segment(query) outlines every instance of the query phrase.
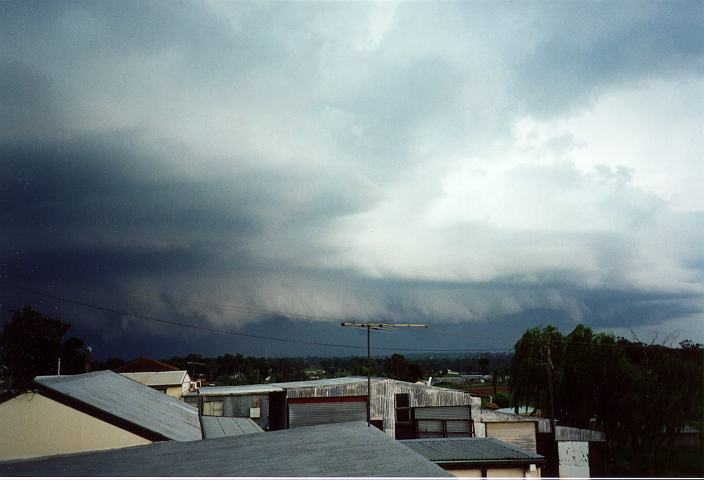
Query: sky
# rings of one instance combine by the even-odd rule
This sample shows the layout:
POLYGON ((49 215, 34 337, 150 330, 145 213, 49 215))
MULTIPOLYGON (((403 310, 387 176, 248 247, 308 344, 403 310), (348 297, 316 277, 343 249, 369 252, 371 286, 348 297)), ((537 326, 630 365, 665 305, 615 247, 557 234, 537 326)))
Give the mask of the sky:
POLYGON ((0 291, 1 319, 24 303, 68 321, 99 357, 179 354, 334 355, 364 354, 365 332, 338 327, 341 321, 427 322, 429 329, 383 332, 373 338, 376 355, 402 349, 510 349, 526 328, 551 323, 567 333, 581 322, 598 331, 671 346, 685 339, 704 343, 704 6, 701 2, 419 2, 207 2, 106 1, 0 2, 0 291), (288 339, 272 341, 163 324, 147 317, 231 332, 288 339), (290 340, 347 345, 339 348, 290 340))

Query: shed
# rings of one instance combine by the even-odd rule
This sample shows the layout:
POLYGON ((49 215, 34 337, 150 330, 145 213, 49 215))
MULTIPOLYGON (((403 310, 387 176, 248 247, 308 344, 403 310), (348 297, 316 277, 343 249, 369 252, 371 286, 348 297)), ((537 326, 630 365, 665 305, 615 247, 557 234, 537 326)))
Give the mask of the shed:
POLYGON ((538 452, 537 446, 538 418, 509 413, 499 412, 495 410, 485 409, 481 409, 481 419, 484 425, 486 436, 498 439, 512 444, 525 450, 532 452, 538 452))
MULTIPOLYGON (((191 393, 184 395, 184 401, 197 407, 203 415, 212 416, 239 417, 251 418, 264 430, 272 429, 272 419, 270 415, 270 400, 283 402, 284 389, 280 387, 268 384, 261 385, 230 386, 210 387, 201 387, 197 393, 191 393)), ((273 423, 273 429, 281 429, 285 419, 274 416, 273 423)))
POLYGON ((151 445, 97 453, 62 456, 31 461, 0 462, 0 476, 119 476, 142 477, 269 477, 450 477, 447 472, 417 453, 362 422, 331 424, 250 435, 209 439, 197 442, 165 442, 151 445))
POLYGON ((432 461, 456 476, 469 477, 507 477, 540 478, 540 468, 545 462, 544 457, 533 452, 528 451, 494 438, 485 437, 481 438, 431 439, 404 440, 400 442, 432 461))
POLYGON ((110 371, 98 371, 85 374, 65 376, 41 376, 35 378, 36 391, 19 393, 0 405, 0 429, 5 434, 0 437, 0 459, 23 458, 142 445, 156 441, 169 440, 187 441, 201 439, 202 435, 197 410, 182 402, 110 371))
POLYGON ((178 370, 174 371, 156 371, 134 372, 125 372, 120 374, 130 379, 178 399, 182 398, 184 394, 188 392, 191 380, 186 370, 178 370))
POLYGON ((556 425, 555 437, 553 441, 551 425, 549 419, 541 419, 538 423, 538 451, 546 456, 552 473, 562 476, 605 476, 608 458, 607 446, 605 433, 600 431, 566 426, 556 425))

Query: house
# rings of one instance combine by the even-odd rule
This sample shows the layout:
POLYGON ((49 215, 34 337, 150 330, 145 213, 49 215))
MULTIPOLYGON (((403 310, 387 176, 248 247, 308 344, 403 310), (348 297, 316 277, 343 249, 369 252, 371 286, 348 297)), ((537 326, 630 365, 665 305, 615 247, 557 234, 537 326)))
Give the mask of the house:
POLYGON ((484 437, 482 438, 456 438, 403 440, 401 443, 433 462, 455 476, 464 477, 500 477, 541 478, 540 467, 546 462, 543 456, 530 452, 494 438, 484 437))
POLYGON ((182 399, 184 394, 188 392, 191 388, 195 389, 186 370, 177 370, 175 371, 156 371, 134 372, 120 372, 120 374, 130 379, 164 393, 178 399, 182 399))
POLYGON ((145 357, 141 357, 118 367, 113 369, 114 372, 119 373, 147 372, 179 371, 179 368, 160 361, 145 357))
POLYGON ((0 404, 0 459, 15 459, 144 445, 165 440, 188 441, 202 439, 201 427, 197 409, 183 402, 140 384, 112 371, 98 371, 79 375, 35 377, 35 390, 5 395, 0 404))
MULTIPOLYGON (((368 390, 367 377, 344 377, 307 381, 224 387, 201 387, 197 392, 184 395, 184 400, 198 407, 203 415, 245 417, 253 418, 264 430, 276 430, 367 419, 367 402, 368 390)), ((396 439, 427 437, 483 436, 483 426, 480 422, 480 399, 464 392, 383 378, 372 378, 370 382, 371 392, 371 423, 396 439)))
POLYGON ((196 442, 166 442, 124 449, 24 461, 0 462, 0 476, 62 476, 199 477, 393 477, 450 477, 449 473, 424 457, 374 428, 369 428, 365 421, 307 427, 249 435, 209 439, 196 442))

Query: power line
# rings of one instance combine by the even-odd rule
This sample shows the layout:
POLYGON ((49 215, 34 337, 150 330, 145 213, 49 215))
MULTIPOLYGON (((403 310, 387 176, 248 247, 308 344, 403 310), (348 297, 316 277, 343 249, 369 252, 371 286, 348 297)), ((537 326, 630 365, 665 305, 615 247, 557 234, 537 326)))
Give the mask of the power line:
MULTIPOLYGON (((328 343, 289 338, 283 338, 237 332, 182 322, 177 322, 146 315, 138 314, 55 295, 5 282, 0 282, 0 286, 3 286, 35 295, 73 305, 105 312, 179 327, 195 329, 215 333, 285 343, 289 343, 363 350, 364 346, 356 345, 328 343)), ((410 348, 376 347, 375 350, 406 352, 433 353, 473 353, 512 352, 514 348, 456 349, 430 349, 410 348)), ((189 303, 204 308, 239 309, 247 313, 263 313, 269 311, 249 309, 232 305, 199 304, 196 302, 189 303)), ((270 312, 269 313, 303 319, 337 321, 326 317, 298 314, 285 314, 281 312, 270 312)), ((634 344, 629 345, 617 343, 594 345, 600 347, 625 348, 633 348, 640 345, 634 344)), ((535 345, 544 345, 546 341, 534 341, 526 339, 519 339, 519 342, 535 345)), ((588 343, 568 341, 564 338, 561 343, 568 345, 592 345, 588 343)))
MULTIPOLYGON (((237 332, 182 322, 177 322, 156 317, 129 312, 68 298, 0 281, 0 285, 20 291, 69 304, 104 312, 165 324, 178 327, 188 328, 228 335, 285 343, 293 343, 320 346, 356 349, 364 349, 364 346, 311 341, 289 338, 283 338, 237 332)), ((508 349, 424 349, 381 347, 376 347, 377 350, 436 353, 452 353, 473 352, 477 353, 507 351, 513 350, 512 348, 508 349)))
MULTIPOLYGON (((239 305, 217 304, 202 302, 198 302, 174 299, 169 298, 168 301, 173 303, 192 306, 196 306, 202 308, 217 310, 232 311, 243 313, 248 313, 260 315, 277 316, 282 316, 292 318, 296 318, 304 320, 321 320, 326 321, 337 322, 340 320, 330 317, 306 314, 253 308, 239 305)), ((161 298, 157 295, 135 294, 129 294, 130 297, 147 298, 161 298)))

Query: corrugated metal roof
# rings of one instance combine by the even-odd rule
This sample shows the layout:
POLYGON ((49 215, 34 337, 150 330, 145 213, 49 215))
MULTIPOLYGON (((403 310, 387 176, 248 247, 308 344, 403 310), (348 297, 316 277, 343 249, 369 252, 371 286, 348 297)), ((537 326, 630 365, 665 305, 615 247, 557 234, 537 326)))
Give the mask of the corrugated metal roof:
MULTIPOLYGON (((262 394, 276 392, 282 392, 289 389, 297 389, 306 388, 325 387, 363 383, 367 383, 367 377, 355 377, 354 376, 326 379, 276 383, 232 386, 201 387, 198 392, 204 396, 239 395, 249 395, 262 394)), ((372 382, 376 381, 387 380, 385 378, 372 377, 372 382)))
POLYGON ((36 383, 59 394, 81 402, 104 412, 173 440, 184 441, 202 439, 197 409, 192 406, 111 371, 97 371, 85 374, 65 376, 42 376, 34 378, 36 383))
POLYGON ((543 461, 544 457, 499 440, 494 438, 486 437, 451 439, 447 438, 408 440, 401 441, 401 443, 433 462, 441 463, 446 462, 486 463, 494 461, 524 461, 528 463, 539 463, 543 461))
POLYGON ((198 391, 200 395, 205 396, 243 395, 253 395, 270 393, 275 392, 283 392, 282 388, 277 386, 273 386, 273 384, 260 384, 256 385, 227 386, 209 387, 201 387, 198 391))
POLYGON ((204 438, 208 439, 258 433, 262 433, 263 429, 253 420, 249 418, 226 417, 206 416, 201 416, 201 422, 203 430, 204 438))
POLYGON ((501 412, 497 410, 485 409, 481 409, 481 422, 538 422, 544 419, 538 417, 521 415, 511 413, 501 412))
POLYGON ((125 372, 120 374, 130 379, 147 386, 172 386, 181 385, 186 381, 187 371, 184 370, 180 371, 143 372, 125 372))
POLYGON ((451 477, 449 473, 415 452, 373 427, 368 427, 364 421, 317 426, 240 436, 211 439, 195 442, 163 442, 150 445, 102 452, 52 457, 30 461, 0 462, 0 476, 95 476, 170 477, 199 476, 260 477, 269 476, 292 477, 451 477))
MULTIPOLYGON (((313 380, 289 382, 273 383, 270 385, 275 385, 284 389, 297 388, 322 387, 326 386, 345 385, 355 383, 367 383, 367 377, 359 376, 349 376, 345 377, 333 378, 313 380)), ((386 380, 385 378, 375 377, 371 377, 372 382, 386 380)))

